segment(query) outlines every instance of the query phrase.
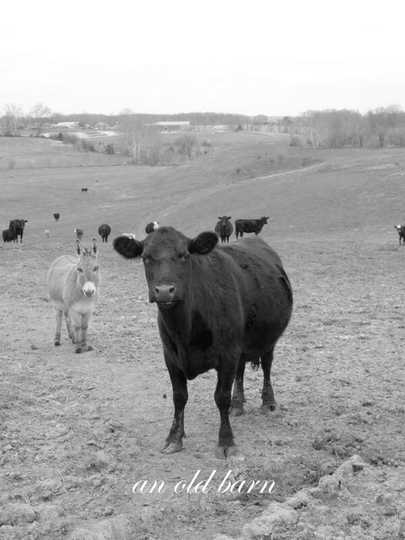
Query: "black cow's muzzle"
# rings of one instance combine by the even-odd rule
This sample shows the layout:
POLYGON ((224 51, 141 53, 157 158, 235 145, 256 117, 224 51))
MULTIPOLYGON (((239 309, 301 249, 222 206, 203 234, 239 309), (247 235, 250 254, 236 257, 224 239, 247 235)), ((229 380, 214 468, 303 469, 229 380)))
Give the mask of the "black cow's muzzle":
POLYGON ((175 285, 171 284, 159 285, 155 286, 151 292, 150 299, 151 302, 156 302, 160 307, 167 308, 171 307, 177 303, 176 293, 176 289, 175 285))

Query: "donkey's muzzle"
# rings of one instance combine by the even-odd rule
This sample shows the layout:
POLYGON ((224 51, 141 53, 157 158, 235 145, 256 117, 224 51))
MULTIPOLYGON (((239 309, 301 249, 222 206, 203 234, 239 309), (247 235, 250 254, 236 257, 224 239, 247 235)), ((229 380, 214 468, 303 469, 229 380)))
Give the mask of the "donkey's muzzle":
POLYGON ((86 282, 83 287, 82 289, 83 293, 86 297, 92 297, 96 292, 96 286, 91 282, 86 282))

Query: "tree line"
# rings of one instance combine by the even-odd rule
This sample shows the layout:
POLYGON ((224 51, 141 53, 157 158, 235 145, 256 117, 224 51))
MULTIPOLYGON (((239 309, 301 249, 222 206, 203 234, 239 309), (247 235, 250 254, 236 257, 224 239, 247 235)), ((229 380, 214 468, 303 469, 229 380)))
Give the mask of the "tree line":
POLYGON ((350 110, 331 110, 309 111, 299 117, 284 117, 279 124, 280 131, 291 134, 290 144, 294 146, 309 145, 315 147, 337 148, 348 147, 385 147, 390 146, 405 147, 405 112, 398 106, 376 108, 364 114, 350 110))

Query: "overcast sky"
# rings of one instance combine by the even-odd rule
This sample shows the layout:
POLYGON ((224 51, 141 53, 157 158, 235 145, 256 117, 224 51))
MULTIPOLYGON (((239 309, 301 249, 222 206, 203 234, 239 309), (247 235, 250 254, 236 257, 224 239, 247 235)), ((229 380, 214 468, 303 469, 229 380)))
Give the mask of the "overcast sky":
POLYGON ((310 109, 349 108, 363 112, 371 108, 396 104, 405 107, 405 0, 364 1, 360 0, 243 0, 130 0, 1 0, 0 8, 0 110, 8 103, 17 104, 27 111, 36 103, 43 102, 54 111, 63 113, 82 112, 116 113, 127 107, 135 112, 168 113, 199 111, 231 112, 248 114, 293 115, 310 109))

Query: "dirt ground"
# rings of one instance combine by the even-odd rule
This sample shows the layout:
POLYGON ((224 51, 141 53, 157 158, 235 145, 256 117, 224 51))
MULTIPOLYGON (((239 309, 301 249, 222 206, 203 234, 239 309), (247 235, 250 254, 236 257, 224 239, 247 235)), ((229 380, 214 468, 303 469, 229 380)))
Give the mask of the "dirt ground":
MULTIPOLYGON (((244 182, 229 177, 203 181, 211 172, 194 181, 198 163, 172 171, 141 169, 128 181, 126 169, 67 169, 53 176, 47 171, 13 171, 2 177, 1 221, 30 214, 24 244, 0 246, 1 304, 0 341, 0 539, 58 539, 70 536, 75 529, 115 519, 125 522, 129 538, 139 540, 212 539, 219 533, 238 538, 244 526, 262 514, 269 504, 281 503, 301 489, 314 487, 355 453, 367 464, 367 475, 344 507, 328 494, 322 500, 326 518, 322 523, 317 513, 305 513, 307 529, 279 532, 279 538, 397 538, 399 529, 385 529, 377 515, 386 491, 391 520, 405 518, 404 369, 403 353, 405 336, 403 275, 405 247, 399 247, 393 224, 404 222, 405 158, 399 151, 365 152, 319 153, 321 167, 244 182), (142 263, 122 260, 109 245, 100 245, 102 295, 89 329, 90 354, 76 355, 64 334, 61 348, 53 347, 54 312, 46 297, 45 274, 53 258, 74 248, 71 231, 76 223, 95 228, 104 218, 103 207, 116 235, 133 223, 138 235, 148 216, 172 224, 191 235, 214 225, 217 215, 227 214, 235 217, 270 215, 274 219, 261 234, 280 254, 293 285, 295 304, 292 322, 276 348, 272 375, 278 410, 264 415, 260 408, 261 372, 246 369, 246 414, 231 420, 242 458, 224 461, 214 458, 219 418, 214 401, 215 373, 207 373, 190 382, 185 418, 186 437, 184 451, 168 456, 160 453, 172 416, 171 385, 163 362, 156 322, 156 307, 148 303, 142 263), (218 484, 230 469, 234 478, 275 482, 271 493, 218 494, 218 484), (177 481, 190 481, 198 470, 201 481, 216 471, 209 493, 173 493, 177 481), (98 175, 99 183, 97 198, 84 202, 77 193, 86 174, 98 175), (162 493, 132 493, 134 483, 144 479, 166 483, 162 493), (66 207, 59 224, 52 224, 51 238, 44 238, 43 230, 58 201, 66 207), (381 472, 391 482, 381 495, 381 472), (346 518, 355 497, 357 517, 346 518)), ((266 538, 255 531, 250 538, 266 538)))

